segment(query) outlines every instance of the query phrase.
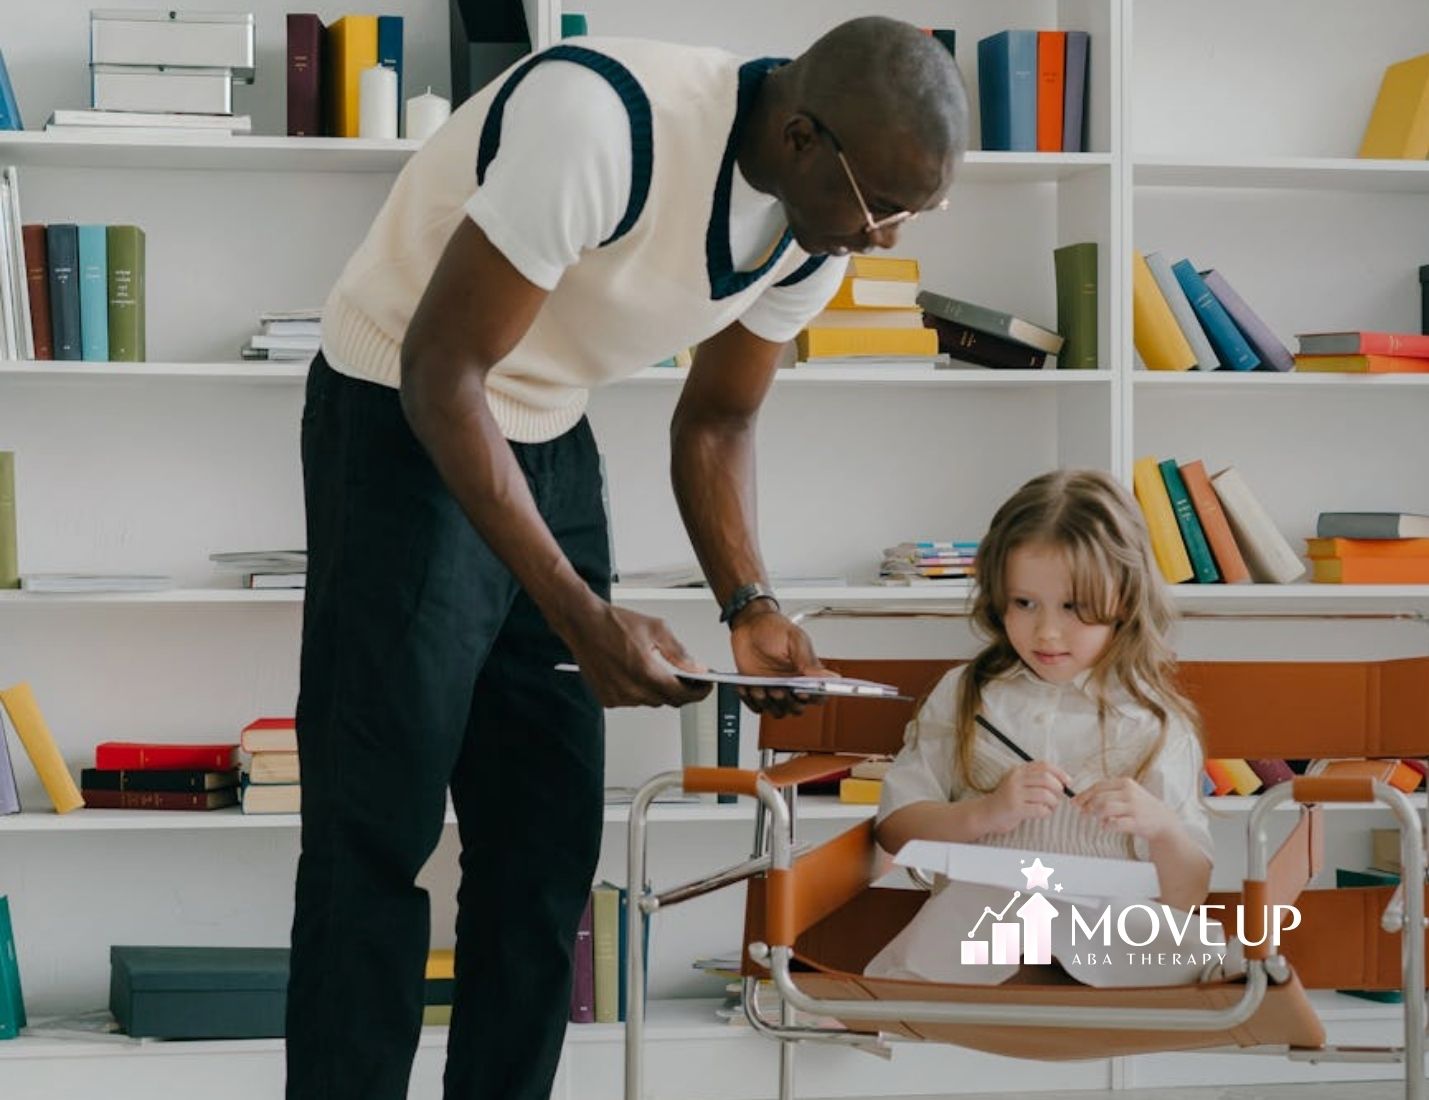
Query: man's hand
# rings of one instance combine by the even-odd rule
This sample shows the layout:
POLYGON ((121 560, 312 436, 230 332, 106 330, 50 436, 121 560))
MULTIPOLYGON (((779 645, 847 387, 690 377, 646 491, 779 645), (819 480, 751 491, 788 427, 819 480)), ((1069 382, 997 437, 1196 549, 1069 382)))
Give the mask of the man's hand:
POLYGON ((983 798, 985 819, 989 832, 999 834, 1011 832, 1024 821, 1049 817, 1066 797, 1062 787, 1071 780, 1062 769, 1046 761, 1035 761, 1017 765, 1005 774, 995 790, 983 798))
POLYGON ((668 671, 655 654, 658 649, 671 663, 693 671, 699 668, 662 620, 617 607, 603 601, 594 601, 581 617, 560 630, 599 702, 605 707, 682 705, 702 699, 710 690, 709 684, 689 684, 668 671))
MULTIPOLYGON (((732 625, 731 644, 738 672, 748 675, 775 676, 832 676, 837 674, 821 665, 805 632, 764 601, 757 601, 736 617, 732 625)), ((775 717, 801 713, 809 697, 778 689, 747 688, 740 690, 744 703, 758 713, 767 713, 775 717)))

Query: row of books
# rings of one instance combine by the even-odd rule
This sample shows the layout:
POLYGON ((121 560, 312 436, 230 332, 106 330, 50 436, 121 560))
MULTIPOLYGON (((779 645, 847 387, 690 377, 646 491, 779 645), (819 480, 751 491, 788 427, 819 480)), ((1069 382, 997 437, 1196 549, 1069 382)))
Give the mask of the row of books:
POLYGON ((1370 331, 1345 331, 1303 334, 1297 334, 1299 352, 1294 356, 1295 370, 1305 372, 1348 373, 1429 373, 1429 335, 1370 331))
POLYGON ((1321 583, 1382 584, 1429 584, 1429 517, 1389 513, 1322 513, 1317 524, 1317 536, 1305 540, 1314 580, 1321 583), (1418 530, 1420 535, 1390 534, 1401 530, 1418 530), (1356 531, 1359 535, 1325 534, 1327 532, 1356 531))
POLYGON ((58 224, 25 224, 22 229, 28 310, 23 322, 30 330, 34 360, 142 362, 146 356, 145 233, 135 225, 58 224))
POLYGON ((1005 30, 978 41, 979 88, 982 149, 995 151, 1083 152, 1088 148, 1090 36, 1079 30, 1005 30))
POLYGON ((917 299, 920 275, 919 262, 912 257, 851 255, 843 282, 825 307, 796 337, 796 358, 800 365, 824 365, 851 357, 877 357, 890 360, 926 360, 938 354, 937 334, 924 327, 917 299))
POLYGON ((264 717, 251 722, 241 732, 239 746, 243 759, 241 786, 242 811, 246 814, 298 814, 301 809, 301 787, 298 748, 295 721, 292 717, 264 717))
MULTIPOLYGON (((617 1023, 626 1020, 627 988, 626 956, 628 951, 626 917, 629 891, 606 880, 593 886, 580 920, 573 949, 573 979, 568 1020, 573 1023, 617 1023)), ((642 948, 648 966, 650 921, 644 923, 645 941, 642 948)))
POLYGON ((1416 759, 1322 759, 1310 760, 1213 758, 1206 760, 1202 777, 1202 791, 1206 796, 1250 795, 1301 775, 1335 778, 1369 778, 1384 782, 1405 793, 1413 793, 1425 782, 1426 762, 1416 759))
POLYGON ((403 17, 395 15, 346 14, 325 26, 316 14, 288 13, 286 18, 287 132, 289 136, 359 137, 361 73, 378 65, 395 71, 397 104, 402 103, 403 59, 403 17))
POLYGON ((885 584, 909 584, 927 582, 964 581, 974 576, 979 540, 926 540, 899 543, 884 549, 878 576, 879 582, 885 584))

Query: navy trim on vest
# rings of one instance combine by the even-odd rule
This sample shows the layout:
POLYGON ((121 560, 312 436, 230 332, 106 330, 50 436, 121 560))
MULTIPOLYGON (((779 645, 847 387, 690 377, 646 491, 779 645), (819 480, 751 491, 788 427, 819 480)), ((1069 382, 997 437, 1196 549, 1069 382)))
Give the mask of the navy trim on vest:
POLYGON ((717 178, 707 236, 707 269, 711 286, 711 299, 717 301, 737 294, 765 275, 781 258, 794 238, 787 228, 769 256, 760 266, 750 271, 735 271, 730 247, 729 224, 733 172, 743 127, 761 84, 769 72, 785 63, 785 59, 762 58, 744 63, 739 69, 736 113, 717 178))
POLYGON ((818 255, 810 257, 792 273, 774 284, 777 287, 786 287, 794 285, 813 275, 826 260, 828 255, 818 255))
POLYGON ((628 114, 632 146, 632 174, 630 194, 624 215, 610 236, 601 242, 600 247, 614 242, 631 230, 642 212, 648 198, 653 170, 653 129, 650 103, 645 92, 631 72, 615 59, 587 48, 569 45, 557 45, 531 57, 510 75, 494 97, 484 121, 479 141, 476 168, 477 184, 482 184, 487 169, 498 151, 506 102, 519 84, 538 63, 554 60, 567 61, 583 65, 607 81, 620 98, 628 114))

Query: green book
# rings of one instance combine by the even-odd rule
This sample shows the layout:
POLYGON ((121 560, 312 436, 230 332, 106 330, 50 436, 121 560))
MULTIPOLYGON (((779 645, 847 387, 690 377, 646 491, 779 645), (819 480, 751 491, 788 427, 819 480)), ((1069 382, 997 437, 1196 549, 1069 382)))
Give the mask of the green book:
POLYGON ((0 895, 0 1040, 16 1038, 27 1021, 22 993, 17 953, 7 896, 0 895))
POLYGON ((0 589, 14 589, 20 586, 19 575, 14 470, 14 452, 0 451, 0 589))
POLYGON ((592 888, 592 934, 594 997, 594 1017, 596 1023, 617 1023, 619 1018, 619 888, 608 882, 602 882, 592 888))
POLYGON ((111 225, 107 227, 109 359, 116 362, 143 362, 146 358, 145 234, 139 227, 131 225, 111 225))
POLYGON ((1096 369, 1098 365, 1098 258, 1097 243, 1093 241, 1068 245, 1054 250, 1054 268, 1056 288, 1057 328, 1065 342, 1058 356, 1058 367, 1062 369, 1096 369))
POLYGON ((1193 570, 1195 581, 1202 583, 1215 583, 1221 579, 1203 530, 1175 459, 1167 459, 1158 464, 1193 570))

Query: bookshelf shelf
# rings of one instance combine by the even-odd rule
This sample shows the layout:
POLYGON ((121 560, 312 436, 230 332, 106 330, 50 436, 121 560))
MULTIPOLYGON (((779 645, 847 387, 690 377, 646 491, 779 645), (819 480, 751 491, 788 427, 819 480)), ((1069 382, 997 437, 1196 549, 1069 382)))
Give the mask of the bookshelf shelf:
POLYGON ((1226 585, 1220 584, 1185 584, 1172 587, 1171 594, 1182 611, 1282 612, 1286 613, 1324 611, 1351 612, 1359 610, 1384 612, 1388 611, 1429 612, 1429 585, 1368 585, 1297 583, 1284 585, 1266 584, 1226 585))
POLYGON ((1110 169, 1113 162, 1110 153, 1028 153, 968 151, 957 179, 961 183, 1036 183, 1061 181, 1089 172, 1110 169))
POLYGON ((1241 188, 1365 192, 1396 192, 1429 193, 1429 162, 1406 160, 1363 160, 1355 158, 1283 157, 1213 160, 1159 156, 1138 156, 1133 163, 1133 182, 1138 187, 1241 188))
POLYGON ((277 383, 301 383, 307 376, 308 362, 153 362, 131 363, 34 361, 0 361, 0 378, 40 382, 106 380, 126 381, 143 380, 185 380, 277 383))
POLYGON ((1299 392, 1329 389, 1340 391, 1348 389, 1362 392, 1376 390, 1429 390, 1429 374, 1402 373, 1382 374, 1273 372, 1269 371, 1195 371, 1177 372, 1138 370, 1133 373, 1133 382, 1139 392, 1200 390, 1204 389, 1226 394, 1243 393, 1249 390, 1270 392, 1289 389, 1299 392))
POLYGON ((0 133, 0 160, 23 168, 162 169, 276 172, 398 172, 419 145, 414 141, 359 138, 296 138, 283 136, 173 135, 148 136, 72 134, 59 131, 12 131, 0 133))

